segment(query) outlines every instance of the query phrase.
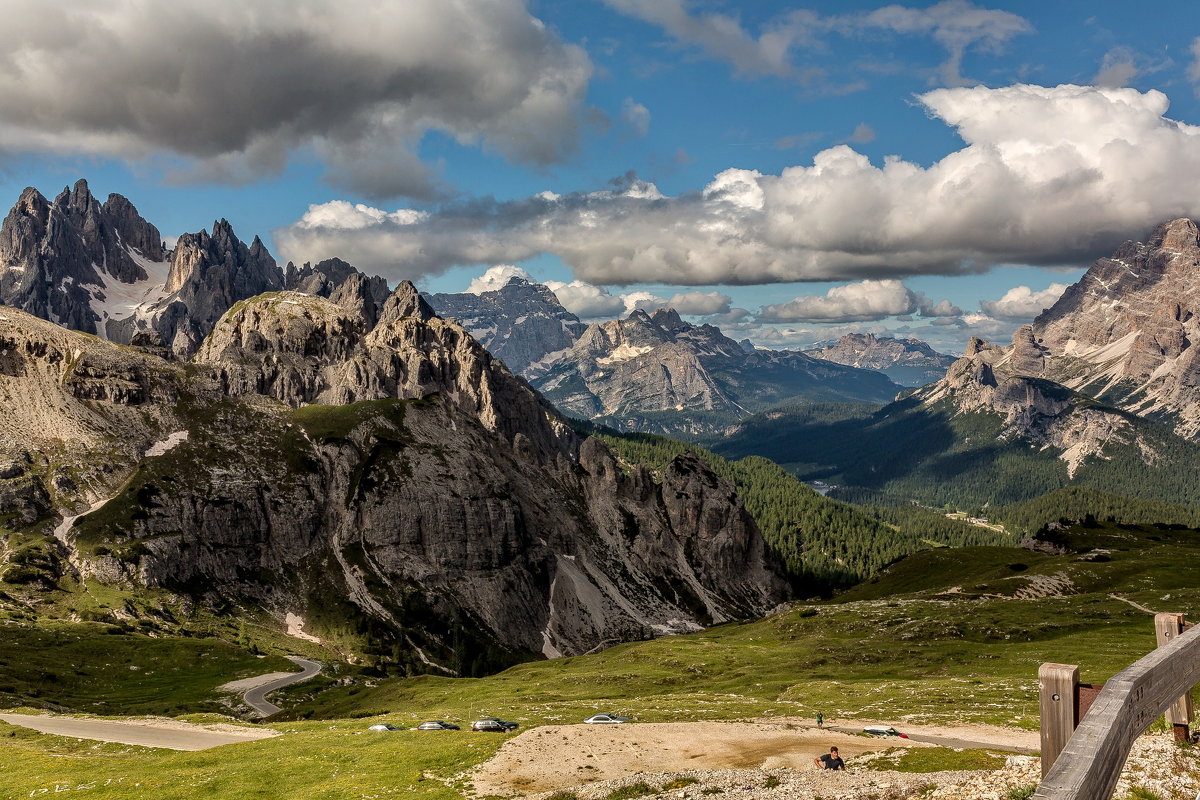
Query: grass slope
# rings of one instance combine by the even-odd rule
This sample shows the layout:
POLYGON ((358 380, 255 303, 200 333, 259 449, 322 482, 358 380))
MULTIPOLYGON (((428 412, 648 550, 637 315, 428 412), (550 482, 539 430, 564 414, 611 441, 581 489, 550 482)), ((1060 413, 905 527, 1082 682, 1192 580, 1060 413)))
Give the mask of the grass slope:
MULTIPOLYGON (((238 797, 458 797, 461 771, 490 757, 505 737, 477 734, 369 734, 364 728, 377 719, 408 726, 432 717, 464 722, 489 714, 514 719, 524 726, 577 721, 598 710, 622 712, 640 721, 812 716, 819 710, 830 720, 858 718, 916 722, 977 722, 1037 726, 1037 666, 1044 661, 1079 663, 1084 681, 1102 681, 1154 648, 1152 616, 1108 595, 1114 592, 1156 609, 1200 615, 1200 532, 1165 527, 1101 524, 1047 533, 1060 555, 997 547, 928 550, 899 561, 867 583, 828 602, 802 604, 758 622, 721 625, 696 634, 625 644, 588 656, 523 664, 484 679, 427 677, 375 679, 362 674, 339 686, 328 677, 283 692, 291 721, 275 722, 283 737, 196 753, 176 753, 68 740, 0 726, 6 786, 19 796, 87 787, 90 796, 238 797), (1054 577, 1064 595, 1021 600, 1022 590, 1054 577)), ((155 641, 97 631, 78 658, 97 658, 106 640, 120 641, 134 653, 155 646, 155 641)), ((902 756, 903 769, 921 771, 949 755, 933 752, 902 756)), ((956 763, 984 765, 991 757, 975 753, 956 756, 956 763)))
POLYGON ((365 685, 296 689, 297 715, 319 717, 372 716, 399 712, 463 719, 482 713, 509 715, 525 724, 575 721, 597 710, 613 710, 646 721, 796 714, 938 721, 964 720, 1034 726, 1037 718, 1036 671, 1044 660, 1080 664, 1085 680, 1102 681, 1155 647, 1151 616, 1107 595, 1115 591, 1151 607, 1200 615, 1200 538, 1195 532, 1108 526, 1074 531, 1063 541, 1067 555, 1050 555, 1014 548, 990 547, 926 551, 899 562, 873 581, 830 602, 802 606, 757 622, 725 625, 695 634, 621 645, 590 656, 525 664, 484 679, 456 680, 430 676, 365 685), (1033 577, 1066 577, 1065 596, 1019 599, 1033 577))
POLYGON ((857 506, 824 497, 771 461, 754 455, 733 462, 696 446, 650 434, 626 434, 588 426, 588 431, 602 439, 627 464, 643 463, 660 474, 675 457, 691 450, 705 459, 716 472, 733 483, 771 548, 777 553, 802 592, 810 593, 854 584, 902 556, 927 547, 1010 543, 1009 536, 946 518, 942 513, 908 504, 893 507, 857 506))
POLYGON ((47 735, 0 723, 0 747, 3 751, 4 783, 13 798, 65 793, 103 800, 126 800, 131 797, 272 799, 293 798, 320 800, 419 796, 431 800, 462 798, 464 785, 456 778, 464 770, 489 758, 504 738, 463 733, 365 732, 363 726, 322 723, 294 723, 276 727, 284 736, 194 752, 177 752, 113 744, 103 744, 47 735))
POLYGON ((295 671, 294 664, 278 656, 258 657, 229 643, 210 638, 152 637, 124 632, 120 627, 95 623, 48 623, 28 625, 4 624, 0 657, 0 707, 29 706, 103 714, 177 714, 201 711, 222 711, 215 688, 231 680, 274 671, 295 671))

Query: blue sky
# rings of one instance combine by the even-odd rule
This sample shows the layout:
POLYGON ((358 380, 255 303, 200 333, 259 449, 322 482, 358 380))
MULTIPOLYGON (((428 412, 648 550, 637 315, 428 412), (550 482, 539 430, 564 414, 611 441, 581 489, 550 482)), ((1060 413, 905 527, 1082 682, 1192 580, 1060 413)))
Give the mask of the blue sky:
POLYGON ((228 218, 245 239, 260 233, 280 259, 342 256, 368 271, 413 279, 430 291, 460 291, 494 264, 517 264, 538 280, 553 282, 582 315, 668 300, 767 346, 797 346, 849 330, 913 333, 946 350, 958 350, 970 335, 1004 338, 1116 242, 1139 237, 1162 218, 1200 212, 1200 55, 1200 14, 1180 2, 832 3, 623 0, 282 2, 89 3, 68 0, 55 8, 14 0, 0 43, 10 62, 0 82, 0 194, 13 200, 29 184, 49 194, 85 175, 96 193, 122 192, 168 237, 228 218))

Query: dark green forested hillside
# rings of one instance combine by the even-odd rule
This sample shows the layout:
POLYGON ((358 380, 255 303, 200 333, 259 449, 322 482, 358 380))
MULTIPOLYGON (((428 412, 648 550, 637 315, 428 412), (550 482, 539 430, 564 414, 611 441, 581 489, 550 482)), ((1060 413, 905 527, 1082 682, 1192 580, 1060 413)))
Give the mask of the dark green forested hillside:
POLYGON ((1200 448, 1174 435, 1168 428, 1132 415, 1124 415, 1155 454, 1148 465, 1138 445, 1109 444, 1102 458, 1088 457, 1072 477, 1054 449, 1043 449, 1006 434, 1000 416, 984 413, 959 413, 951 407, 924 407, 913 399, 905 399, 873 412, 849 407, 841 418, 816 410, 791 410, 752 417, 727 439, 712 444, 716 453, 732 459, 758 454, 779 463, 803 480, 825 480, 835 484, 878 489, 896 497, 938 507, 949 505, 959 509, 1014 505, 1071 485, 1159 502, 1188 504, 1200 496, 1200 448))
POLYGON ((823 591, 849 585, 869 576, 901 556, 926 547, 1010 543, 1011 537, 952 520, 933 510, 916 507, 858 507, 824 497, 769 460, 754 456, 731 462, 711 452, 670 439, 648 434, 624 434, 585 425, 581 427, 603 439, 626 463, 644 463, 653 470, 662 471, 674 457, 691 449, 702 457, 721 475, 734 483, 770 546, 777 552, 800 589, 823 591))
POLYGON ((1085 520, 1089 516, 1101 522, 1116 522, 1130 524, 1162 524, 1200 527, 1200 507, 1132 498, 1084 487, 1067 487, 1020 504, 978 511, 1012 532, 1031 536, 1048 523, 1085 520))

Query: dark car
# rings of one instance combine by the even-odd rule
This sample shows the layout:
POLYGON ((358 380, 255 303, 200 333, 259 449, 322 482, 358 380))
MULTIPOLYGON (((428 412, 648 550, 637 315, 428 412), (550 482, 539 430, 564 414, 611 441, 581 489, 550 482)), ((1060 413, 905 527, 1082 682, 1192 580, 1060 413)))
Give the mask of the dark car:
POLYGON ((472 723, 471 727, 471 731, 506 732, 514 730, 519 727, 518 723, 506 721, 496 718, 482 718, 472 723))
POLYGON ((460 730, 459 726, 439 720, 433 721, 426 721, 417 726, 416 730, 426 731, 437 730, 460 730))

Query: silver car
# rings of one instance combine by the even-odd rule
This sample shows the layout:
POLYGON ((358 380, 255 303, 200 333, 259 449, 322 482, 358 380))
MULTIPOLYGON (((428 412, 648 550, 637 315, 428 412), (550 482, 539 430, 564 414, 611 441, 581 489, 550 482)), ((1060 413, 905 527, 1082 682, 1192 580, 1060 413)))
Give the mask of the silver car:
POLYGON ((584 720, 584 724, 616 724, 628 722, 629 718, 618 716, 614 714, 605 713, 601 713, 588 718, 584 720))
POLYGON ((441 730, 460 730, 459 726, 439 720, 433 721, 426 721, 417 726, 416 730, 424 731, 441 730))

